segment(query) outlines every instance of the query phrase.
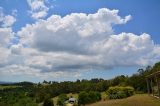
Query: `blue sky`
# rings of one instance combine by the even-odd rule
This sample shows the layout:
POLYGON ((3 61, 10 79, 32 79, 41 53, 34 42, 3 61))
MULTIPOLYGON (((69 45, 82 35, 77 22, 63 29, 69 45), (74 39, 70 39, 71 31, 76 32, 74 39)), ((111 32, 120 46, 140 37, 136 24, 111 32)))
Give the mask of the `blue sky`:
POLYGON ((13 0, 0 0, 0 33, 1 38, 0 45, 1 54, 0 59, 0 80, 5 81, 32 81, 37 82, 45 80, 54 80, 58 81, 69 80, 99 78, 109 79, 121 74, 130 75, 137 72, 138 68, 143 68, 148 65, 152 65, 160 60, 160 39, 159 35, 160 31, 160 25, 159 21, 160 17, 160 0, 84 0, 13 0))

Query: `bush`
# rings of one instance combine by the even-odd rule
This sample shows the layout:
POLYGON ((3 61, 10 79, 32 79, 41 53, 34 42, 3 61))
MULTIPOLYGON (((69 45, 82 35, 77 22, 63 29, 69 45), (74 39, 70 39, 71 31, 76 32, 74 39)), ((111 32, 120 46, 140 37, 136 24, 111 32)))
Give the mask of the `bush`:
POLYGON ((81 105, 81 104, 84 105, 88 103, 89 98, 88 97, 88 93, 85 91, 81 92, 80 92, 78 96, 78 104, 81 105))
POLYGON ((82 91, 84 92, 80 92, 78 96, 78 103, 79 105, 83 105, 96 102, 100 100, 101 100, 101 94, 98 92, 92 91, 88 91, 90 92, 82 91))
POLYGON ((101 94, 100 92, 95 92, 96 94, 96 101, 100 101, 102 99, 101 94))
POLYGON ((62 94, 58 96, 57 105, 61 106, 65 106, 65 101, 69 99, 68 98, 66 94, 62 94))
POLYGON ((43 106, 54 106, 53 100, 51 99, 45 99, 44 104, 43 102, 43 106))
POLYGON ((132 96, 134 93, 134 88, 129 86, 128 86, 127 87, 126 86, 124 90, 125 92, 127 97, 132 96))
POLYGON ((113 87, 109 87, 109 90, 108 88, 107 92, 109 99, 119 99, 128 97, 133 95, 134 93, 134 88, 129 86, 125 87, 120 86, 117 86, 113 87))

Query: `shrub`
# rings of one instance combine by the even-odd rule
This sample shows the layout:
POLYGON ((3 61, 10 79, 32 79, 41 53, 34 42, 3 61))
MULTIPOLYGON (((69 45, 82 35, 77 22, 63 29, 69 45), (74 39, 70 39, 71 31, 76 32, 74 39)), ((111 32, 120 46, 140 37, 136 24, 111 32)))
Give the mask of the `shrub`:
POLYGON ((69 99, 68 98, 66 94, 62 94, 58 96, 57 105, 61 106, 65 106, 65 101, 69 99))
POLYGON ((53 100, 51 99, 45 99, 43 105, 44 106, 54 106, 53 100))
POLYGON ((78 96, 78 104, 81 105, 82 104, 83 105, 87 104, 89 99, 88 98, 88 93, 85 91, 81 92, 80 92, 78 96))
POLYGON ((92 103, 96 101, 97 101, 97 96, 95 92, 94 91, 90 91, 88 94, 88 99, 89 97, 88 103, 92 103))
POLYGON ((96 95, 97 99, 95 100, 100 101, 102 99, 101 94, 100 92, 96 92, 96 95))
POLYGON ((128 86, 127 87, 126 86, 124 90, 125 92, 127 97, 132 96, 134 93, 134 88, 129 86, 128 86))
POLYGON ((78 98, 78 103, 79 105, 83 105, 96 102, 100 100, 101 100, 101 94, 98 92, 92 91, 88 91, 90 92, 82 91, 84 92, 80 92, 78 98))
POLYGON ((134 88, 129 86, 125 87, 119 86, 115 86, 113 87, 109 87, 109 90, 108 88, 107 92, 109 99, 119 99, 128 97, 133 95, 134 93, 134 88))

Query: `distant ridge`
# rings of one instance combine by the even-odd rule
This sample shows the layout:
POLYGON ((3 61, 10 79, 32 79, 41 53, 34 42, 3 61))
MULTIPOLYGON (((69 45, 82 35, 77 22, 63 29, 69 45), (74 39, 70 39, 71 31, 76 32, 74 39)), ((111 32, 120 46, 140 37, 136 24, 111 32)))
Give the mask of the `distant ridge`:
POLYGON ((4 81, 0 81, 0 84, 12 84, 16 82, 10 82, 4 81))
POLYGON ((0 81, 0 85, 14 85, 21 86, 32 85, 36 83, 26 81, 18 82, 14 82, 4 81, 0 81))

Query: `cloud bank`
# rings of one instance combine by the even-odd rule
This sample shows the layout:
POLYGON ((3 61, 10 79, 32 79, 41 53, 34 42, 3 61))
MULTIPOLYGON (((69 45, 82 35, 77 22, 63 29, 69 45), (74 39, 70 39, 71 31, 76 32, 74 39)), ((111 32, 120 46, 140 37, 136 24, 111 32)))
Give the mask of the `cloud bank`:
MULTIPOLYGON (((93 70, 106 70, 120 66, 124 67, 129 66, 144 66, 152 64, 156 62, 160 59, 160 46, 155 44, 150 35, 145 33, 138 35, 131 33, 127 33, 123 32, 115 35, 114 31, 113 26, 122 24, 126 24, 131 19, 131 15, 129 15, 122 17, 118 15, 119 10, 112 10, 105 8, 101 8, 95 13, 91 14, 79 13, 75 13, 69 14, 63 17, 56 15, 50 16, 47 20, 42 19, 33 24, 28 24, 16 33, 20 40, 18 44, 13 44, 7 49, 4 45, 11 43, 9 39, 15 36, 11 29, 5 28, 7 29, 1 28, 0 31, 0 37, 3 37, 4 40, 0 39, 0 47, 2 55, 1 54, 0 60, 5 60, 4 62, 0 62, 0 75, 24 75, 40 77, 44 78, 51 77, 69 76, 76 77, 80 76, 84 71, 93 70)), ((32 6, 33 10, 39 8, 32 6)))

